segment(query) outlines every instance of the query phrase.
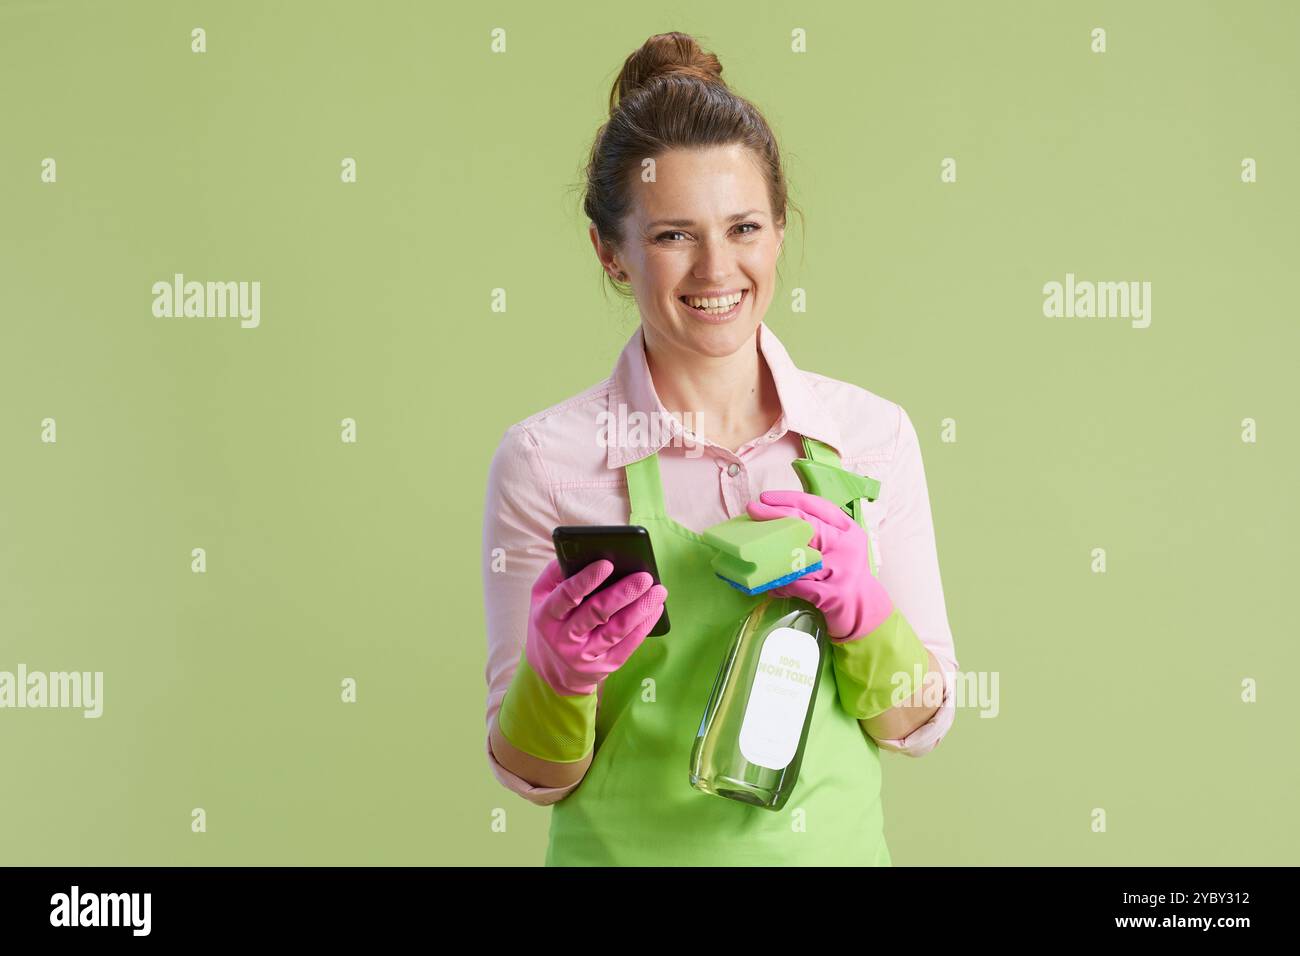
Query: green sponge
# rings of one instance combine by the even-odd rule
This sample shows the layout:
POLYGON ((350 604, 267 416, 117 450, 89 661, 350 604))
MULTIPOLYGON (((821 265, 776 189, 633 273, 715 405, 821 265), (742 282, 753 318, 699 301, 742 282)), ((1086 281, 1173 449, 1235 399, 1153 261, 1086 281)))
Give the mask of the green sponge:
MULTIPOLYGON (((821 553, 808 545, 813 533, 812 525, 802 519, 787 517, 757 521, 743 514, 705 530, 702 535, 705 542, 718 551, 711 563, 716 574, 734 587, 750 595, 758 594, 787 584, 822 567, 821 553)), ((866 520, 860 504, 862 498, 873 502, 879 494, 880 484, 876 479, 856 474, 828 461, 813 459, 809 440, 804 441, 811 457, 793 460, 792 464, 805 492, 822 497, 839 507, 865 529, 866 520)))
POLYGON ((787 517, 756 521, 747 514, 742 514, 705 530, 702 534, 705 543, 718 550, 711 563, 716 574, 734 587, 750 595, 758 594, 787 584, 822 567, 821 553, 808 545, 813 533, 812 525, 802 519, 787 517))

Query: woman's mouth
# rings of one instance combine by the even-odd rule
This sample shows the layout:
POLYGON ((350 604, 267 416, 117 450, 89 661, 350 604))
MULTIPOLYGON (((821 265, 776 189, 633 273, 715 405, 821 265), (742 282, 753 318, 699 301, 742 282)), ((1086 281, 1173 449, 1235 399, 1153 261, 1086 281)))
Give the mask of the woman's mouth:
POLYGON ((725 322, 734 318, 739 312, 750 290, 746 289, 726 296, 710 298, 704 298, 693 296, 679 296, 678 300, 686 311, 700 319, 711 322, 725 322))

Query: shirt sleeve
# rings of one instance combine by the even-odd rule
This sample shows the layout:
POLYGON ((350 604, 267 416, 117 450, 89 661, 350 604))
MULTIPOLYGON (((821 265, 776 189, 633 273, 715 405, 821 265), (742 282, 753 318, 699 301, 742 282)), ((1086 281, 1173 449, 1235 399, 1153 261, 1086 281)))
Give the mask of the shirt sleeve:
POLYGON ((936 748, 955 720, 954 685, 957 662, 943 594, 932 515, 918 437, 908 414, 899 406, 898 440, 886 487, 882 481, 882 497, 889 497, 879 528, 881 558, 879 580, 923 644, 933 654, 943 673, 943 701, 932 718, 902 739, 876 739, 879 748, 918 757, 936 748))
POLYGON ((486 680, 488 689, 486 750, 490 769, 500 784, 541 807, 564 799, 581 781, 565 787, 536 787, 501 765, 491 750, 490 729, 516 671, 525 643, 532 588, 543 568, 555 555, 551 532, 559 522, 539 446, 525 426, 518 424, 510 426, 496 450, 489 469, 483 517, 482 566, 487 642, 486 680))

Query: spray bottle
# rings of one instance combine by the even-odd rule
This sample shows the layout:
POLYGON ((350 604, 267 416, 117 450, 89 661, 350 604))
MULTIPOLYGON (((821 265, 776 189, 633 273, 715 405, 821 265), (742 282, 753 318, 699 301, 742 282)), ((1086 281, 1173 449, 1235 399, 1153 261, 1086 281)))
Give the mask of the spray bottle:
MULTIPOLYGON (((702 532, 705 542, 717 550, 711 566, 722 581, 751 595, 765 595, 739 623, 721 663, 692 748, 689 775, 691 785, 701 791, 777 812, 784 807, 796 785, 826 657, 831 652, 825 616, 808 601, 766 593, 822 568, 821 553, 808 545, 814 529, 806 520, 789 517, 759 521, 742 514, 702 532)), ((862 500, 874 501, 879 495, 879 482, 811 457, 792 462, 805 492, 827 498, 867 530, 862 500)), ((873 575, 876 569, 874 541, 868 549, 873 575)))

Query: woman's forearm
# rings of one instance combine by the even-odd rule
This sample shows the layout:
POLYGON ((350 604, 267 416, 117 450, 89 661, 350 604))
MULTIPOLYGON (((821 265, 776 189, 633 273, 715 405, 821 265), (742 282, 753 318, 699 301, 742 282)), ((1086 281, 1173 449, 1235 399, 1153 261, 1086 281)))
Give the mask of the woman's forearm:
POLYGON ((907 736, 930 720, 938 710, 942 699, 942 675, 940 666, 933 654, 927 650, 928 669, 922 680, 922 688, 905 702, 871 718, 858 721, 863 729, 874 739, 898 740, 907 736))
POLYGON ((583 778, 592 761, 594 749, 581 760, 572 762, 558 762, 545 760, 514 747, 502 734, 494 715, 489 739, 494 757, 506 769, 537 787, 561 787, 575 784, 583 778))

